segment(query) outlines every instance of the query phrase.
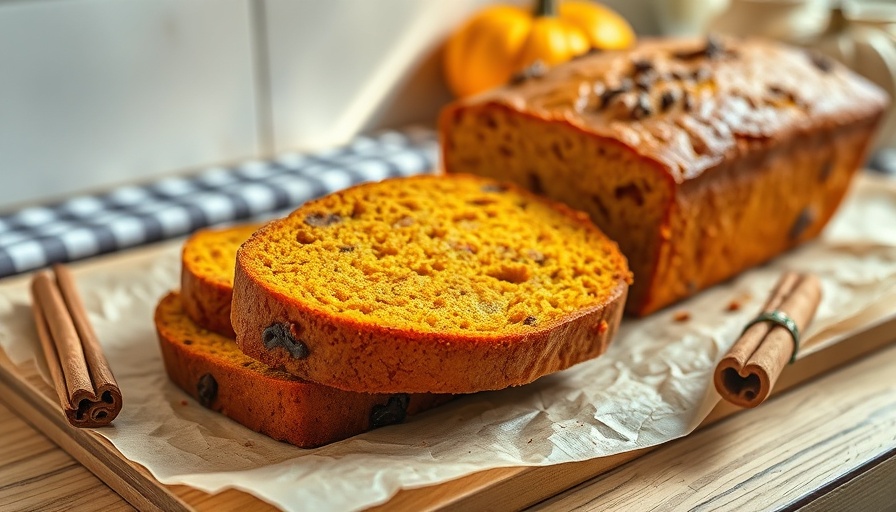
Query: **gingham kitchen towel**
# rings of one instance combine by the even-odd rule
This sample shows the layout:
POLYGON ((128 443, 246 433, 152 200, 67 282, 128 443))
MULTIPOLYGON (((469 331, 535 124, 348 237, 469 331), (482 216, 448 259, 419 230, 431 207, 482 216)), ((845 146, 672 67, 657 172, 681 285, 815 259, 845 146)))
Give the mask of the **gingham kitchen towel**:
POLYGON ((78 196, 55 204, 29 207, 0 217, 0 278, 55 263, 72 261, 187 234, 199 228, 228 222, 281 215, 307 200, 362 182, 429 172, 435 167, 437 156, 436 136, 430 129, 412 128, 400 132, 390 131, 367 137, 358 137, 346 146, 316 154, 286 153, 271 161, 251 161, 232 168, 213 167, 194 175, 168 178, 144 185, 122 187, 103 194, 78 196))

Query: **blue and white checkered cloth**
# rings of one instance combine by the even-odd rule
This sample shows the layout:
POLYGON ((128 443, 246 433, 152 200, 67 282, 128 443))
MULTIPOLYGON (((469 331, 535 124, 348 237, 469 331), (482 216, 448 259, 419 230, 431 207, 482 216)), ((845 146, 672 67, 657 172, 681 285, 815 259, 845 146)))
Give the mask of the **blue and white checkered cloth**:
POLYGON ((393 131, 357 138, 347 145, 327 152, 311 154, 286 153, 271 161, 252 161, 230 168, 213 167, 194 175, 170 178, 143 185, 122 187, 103 194, 78 196, 55 204, 29 207, 0 217, 0 278, 56 263, 72 261, 187 234, 199 228, 222 223, 281 215, 310 199, 362 182, 429 172, 435 167, 438 152, 435 133, 428 129, 413 129, 393 131))

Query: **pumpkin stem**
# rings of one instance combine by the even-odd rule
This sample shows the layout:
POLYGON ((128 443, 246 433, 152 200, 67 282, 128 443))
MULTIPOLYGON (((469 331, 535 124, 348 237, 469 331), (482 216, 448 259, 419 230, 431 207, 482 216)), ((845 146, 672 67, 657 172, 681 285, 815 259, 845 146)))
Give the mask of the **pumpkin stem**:
POLYGON ((558 0, 538 0, 534 13, 535 17, 555 17, 558 12, 558 0))

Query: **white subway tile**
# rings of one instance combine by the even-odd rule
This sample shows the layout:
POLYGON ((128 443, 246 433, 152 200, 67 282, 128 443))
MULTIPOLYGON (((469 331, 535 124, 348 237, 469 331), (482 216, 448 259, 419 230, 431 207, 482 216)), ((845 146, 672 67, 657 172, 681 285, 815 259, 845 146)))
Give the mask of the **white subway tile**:
POLYGON ((39 1, 0 3, 0 212, 18 204, 131 181, 145 181, 157 175, 256 155, 258 151, 254 64, 249 0, 76 0, 54 1, 39 1))
POLYGON ((476 10, 497 0, 455 0, 450 2, 427 0, 383 0, 379 1, 335 0, 320 2, 281 0, 263 0, 267 35, 273 132, 276 150, 320 148, 345 142, 357 133, 379 128, 400 126, 410 123, 433 123, 440 106, 451 99, 442 79, 439 50, 447 35, 476 10))

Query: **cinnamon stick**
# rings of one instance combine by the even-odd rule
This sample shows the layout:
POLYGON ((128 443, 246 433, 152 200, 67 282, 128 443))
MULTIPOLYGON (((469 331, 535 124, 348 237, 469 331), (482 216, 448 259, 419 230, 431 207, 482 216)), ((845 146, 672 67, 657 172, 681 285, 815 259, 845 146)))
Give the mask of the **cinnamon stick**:
MULTIPOLYGON (((714 375, 714 382, 716 389, 723 399, 741 407, 756 407, 769 396, 784 367, 795 357, 798 346, 789 329, 773 321, 759 321, 749 326, 717 365, 714 375)), ((798 332, 803 332, 813 318, 821 299, 821 283, 814 275, 788 272, 781 277, 761 313, 770 314, 777 311, 789 317, 795 324, 798 332)))
POLYGON ((88 318, 82 302, 77 293, 72 276, 65 267, 57 265, 53 267, 54 275, 45 272, 37 273, 32 282, 32 309, 39 337, 58 398, 69 423, 77 427, 97 427, 109 424, 120 412, 122 405, 121 393, 88 318))

